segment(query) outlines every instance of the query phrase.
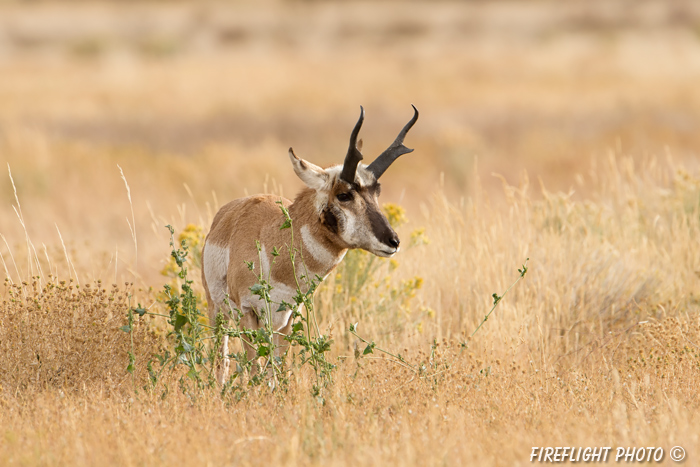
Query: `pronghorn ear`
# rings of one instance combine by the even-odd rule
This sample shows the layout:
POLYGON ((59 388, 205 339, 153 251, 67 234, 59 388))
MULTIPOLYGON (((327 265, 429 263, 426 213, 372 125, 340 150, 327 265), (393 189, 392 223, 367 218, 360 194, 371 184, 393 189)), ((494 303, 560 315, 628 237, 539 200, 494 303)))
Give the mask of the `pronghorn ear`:
POLYGON ((324 187, 329 177, 325 170, 318 166, 302 159, 298 158, 294 153, 291 147, 289 149, 289 156, 296 174, 308 187, 318 191, 324 187))

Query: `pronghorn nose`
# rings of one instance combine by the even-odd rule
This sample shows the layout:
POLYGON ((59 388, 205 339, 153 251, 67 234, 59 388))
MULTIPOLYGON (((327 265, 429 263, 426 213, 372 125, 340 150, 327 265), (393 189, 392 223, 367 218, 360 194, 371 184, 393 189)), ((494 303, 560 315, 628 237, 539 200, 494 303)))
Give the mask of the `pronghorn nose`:
POLYGON ((395 233, 392 238, 389 239, 388 244, 393 247, 396 248, 398 248, 400 243, 400 241, 397 235, 395 233))

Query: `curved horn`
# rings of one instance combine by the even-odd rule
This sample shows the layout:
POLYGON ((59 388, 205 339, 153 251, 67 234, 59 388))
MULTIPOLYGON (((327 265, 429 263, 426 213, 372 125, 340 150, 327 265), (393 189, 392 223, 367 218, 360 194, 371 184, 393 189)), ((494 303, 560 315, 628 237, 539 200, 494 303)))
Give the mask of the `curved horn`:
POLYGON ((381 176, 394 161, 400 156, 407 153, 413 152, 413 149, 410 149, 403 145, 404 138, 408 132, 416 122, 419 116, 419 113, 415 106, 412 104, 414 111, 414 116, 403 128, 393 143, 368 166, 367 169, 374 174, 375 178, 379 179, 381 176))
POLYGON ((360 132, 360 128, 362 127, 362 123, 365 119, 365 111, 364 107, 360 106, 360 117, 355 125, 350 136, 350 144, 348 147, 348 152, 345 157, 345 161, 343 164, 343 170, 340 174, 340 178, 349 183, 355 183, 355 173, 357 170, 357 166, 362 159, 362 154, 358 148, 357 150, 357 136, 360 132))
POLYGON ((360 151, 357 147, 357 138, 364 119, 364 110, 361 105, 361 114, 351 134, 348 151, 344 163, 340 178, 349 183, 354 183, 357 166, 363 158, 363 157, 360 151))

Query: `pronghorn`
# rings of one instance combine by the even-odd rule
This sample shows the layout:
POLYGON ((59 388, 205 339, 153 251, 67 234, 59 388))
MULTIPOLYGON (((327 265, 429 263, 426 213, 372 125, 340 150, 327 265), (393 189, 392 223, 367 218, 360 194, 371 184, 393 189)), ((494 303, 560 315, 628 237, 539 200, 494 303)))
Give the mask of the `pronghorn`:
MULTIPOLYGON (((349 248, 360 248, 382 257, 391 257, 399 251, 399 238, 378 206, 380 190, 379 178, 399 156, 413 151, 402 144, 405 136, 418 119, 419 113, 413 105, 414 114, 391 145, 369 165, 360 164, 362 140, 356 140, 365 116, 363 107, 351 135, 348 151, 343 164, 324 169, 298 157, 289 148, 289 157, 296 174, 306 186, 293 201, 270 195, 256 195, 234 200, 222 207, 215 216, 202 253, 202 278, 209 306, 209 314, 212 324, 220 310, 228 317, 231 306, 241 311, 240 327, 252 330, 260 328, 258 311, 266 304, 249 290, 256 282, 256 275, 251 273, 248 266, 252 260, 256 274, 270 275, 272 301, 291 303, 299 285, 305 282, 295 279, 291 259, 284 255, 277 256, 271 271, 273 247, 280 248, 290 242, 290 231, 280 229, 285 219, 277 202, 281 200, 292 218, 294 245, 301 253, 310 279, 316 276, 324 278, 340 263, 349 248), (229 306, 224 306, 228 294, 229 306), (260 253, 255 242, 260 242, 260 253)), ((291 332, 292 310, 273 312, 272 326, 275 331, 287 335, 291 332)), ((223 364, 218 371, 217 379, 221 385, 228 378, 228 336, 222 341, 223 364)), ((254 349, 246 345, 249 360, 255 358, 254 349)), ((280 336, 275 334, 275 343, 279 352, 280 336)), ((302 274, 297 264, 296 275, 302 274)))

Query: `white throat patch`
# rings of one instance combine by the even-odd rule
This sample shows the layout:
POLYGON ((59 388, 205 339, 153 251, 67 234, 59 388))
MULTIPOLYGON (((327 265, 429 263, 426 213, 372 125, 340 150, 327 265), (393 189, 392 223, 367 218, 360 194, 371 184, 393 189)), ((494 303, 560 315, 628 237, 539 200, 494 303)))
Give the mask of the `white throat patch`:
POLYGON ((303 225, 300 230, 303 243, 306 248, 314 259, 322 265, 327 265, 327 267, 333 267, 342 259, 344 255, 338 257, 334 255, 317 240, 315 239, 310 230, 308 225, 303 225))

